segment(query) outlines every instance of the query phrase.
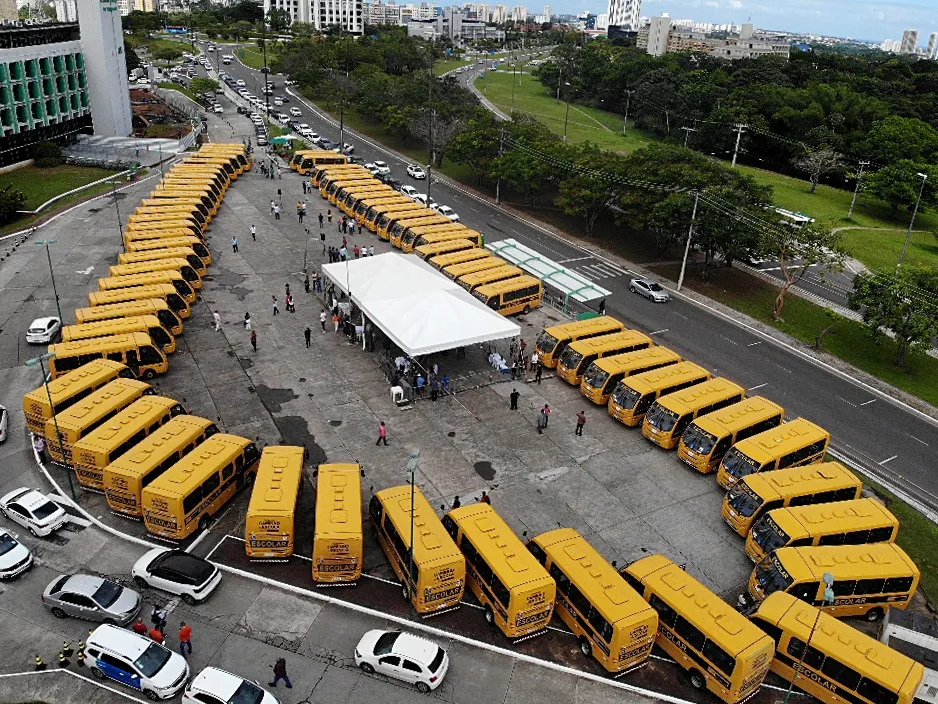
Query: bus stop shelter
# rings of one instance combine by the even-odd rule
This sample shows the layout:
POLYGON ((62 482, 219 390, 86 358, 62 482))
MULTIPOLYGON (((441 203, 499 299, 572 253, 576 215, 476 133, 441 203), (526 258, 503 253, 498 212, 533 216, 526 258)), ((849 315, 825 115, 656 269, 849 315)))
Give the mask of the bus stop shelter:
POLYGON ((415 357, 485 342, 520 336, 520 326, 478 301, 457 284, 442 275, 417 257, 395 253, 385 253, 377 256, 323 265, 323 274, 362 311, 365 318, 377 327, 407 355, 415 357))

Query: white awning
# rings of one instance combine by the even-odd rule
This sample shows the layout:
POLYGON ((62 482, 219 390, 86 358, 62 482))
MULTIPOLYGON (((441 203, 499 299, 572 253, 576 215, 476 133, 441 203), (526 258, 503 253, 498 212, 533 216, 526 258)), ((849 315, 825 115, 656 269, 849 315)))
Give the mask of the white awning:
POLYGON ((506 239, 485 244, 487 248, 498 256, 536 276, 565 296, 580 302, 585 302, 610 295, 610 291, 594 284, 591 280, 572 269, 567 268, 513 239, 506 239))
POLYGON ((323 265, 323 273, 362 310, 369 321, 373 323, 407 354, 412 356, 423 355, 487 341, 520 336, 520 327, 474 298, 457 284, 442 275, 417 257, 393 253, 387 253, 373 257, 323 265))

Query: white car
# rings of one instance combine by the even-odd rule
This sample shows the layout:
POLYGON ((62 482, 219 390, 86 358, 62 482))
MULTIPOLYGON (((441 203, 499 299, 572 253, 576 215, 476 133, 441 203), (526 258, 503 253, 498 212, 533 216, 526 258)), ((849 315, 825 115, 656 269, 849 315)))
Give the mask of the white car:
POLYGON ((306 138, 315 143, 318 143, 321 139, 320 135, 315 132, 311 131, 306 135, 304 135, 306 138))
POLYGON ((243 79, 239 79, 236 81, 236 85, 239 87, 246 87, 246 84, 244 80, 243 79))
POLYGON ((372 175, 377 176, 379 172, 377 165, 373 163, 369 162, 363 165, 365 169, 366 169, 372 173, 372 175))
POLYGON ((217 103, 213 105, 213 112, 217 114, 221 114, 225 112, 222 105, 217 103))
POLYGON ((671 299, 668 293, 658 282, 640 278, 630 280, 629 290, 645 297, 654 302, 666 302, 671 299))
POLYGON ((4 516, 26 528, 36 537, 45 537, 67 523, 68 517, 64 509, 37 490, 24 487, 10 492, 0 499, 0 511, 4 516))
POLYGON ((432 209, 436 210, 439 206, 436 201, 429 197, 427 194, 418 192, 412 196, 414 200, 432 209))
POLYGON ((211 563, 197 556, 178 549, 155 548, 149 551, 137 560, 132 569, 132 576, 135 583, 140 589, 150 587, 178 595, 189 605, 205 600, 211 594, 221 581, 221 572, 211 563))
POLYGON ((460 218, 458 214, 454 210, 448 206, 444 205, 436 205, 435 210, 442 216, 446 217, 454 222, 459 222, 460 218))
POLYGON ((275 97, 274 100, 274 105, 278 106, 282 106, 284 103, 283 99, 280 97, 275 97))
POLYGON ((379 175, 390 175, 391 171, 389 166, 386 162, 382 161, 376 161, 372 163, 377 169, 379 175))
POLYGON ((29 326, 26 333, 26 342, 32 344, 47 344, 51 343, 58 333, 61 327, 61 321, 56 317, 44 317, 33 320, 29 326))
POLYGON ((206 667, 188 683, 183 693, 182 704, 280 704, 276 698, 258 685, 243 678, 214 667, 206 667))
POLYGON ((371 630, 364 634, 355 649, 354 655, 356 664, 367 674, 378 673, 412 684, 422 693, 427 693, 439 687, 448 670, 449 660, 447 652, 431 641, 411 634, 394 631, 371 630))
POLYGON ((423 168, 417 165, 408 165, 406 170, 408 175, 415 179, 419 180, 426 179, 427 175, 423 168))
POLYGON ((400 192, 405 195, 416 200, 416 196, 420 195, 416 188, 412 186, 408 185, 401 185, 400 192))
POLYGON ((284 81, 284 85, 287 86, 294 86, 298 84, 297 81, 288 79, 284 81))
POLYGON ((298 132, 303 136, 312 139, 313 132, 310 126, 306 123, 302 123, 299 125, 298 132))
POLYGON ((281 113, 277 116, 277 120, 281 125, 285 127, 289 124, 290 118, 287 114, 281 113))
POLYGON ((303 114, 302 113, 300 109, 296 107, 291 107, 289 110, 290 115, 294 117, 299 117, 303 114))
POLYGON ((0 579, 11 579, 26 571, 33 564, 33 556, 29 549, 18 541, 16 535, 0 528, 0 579))

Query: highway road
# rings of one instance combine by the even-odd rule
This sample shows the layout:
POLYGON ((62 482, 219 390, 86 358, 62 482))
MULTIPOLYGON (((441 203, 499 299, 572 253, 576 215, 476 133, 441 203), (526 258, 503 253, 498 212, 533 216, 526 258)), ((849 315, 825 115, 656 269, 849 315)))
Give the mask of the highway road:
MULTIPOLYGON (((785 406, 790 418, 803 416, 827 428, 832 434, 835 454, 853 461, 875 478, 938 512, 938 476, 932 470, 934 448, 938 448, 938 422, 814 359, 804 353, 777 342, 749 326, 679 294, 667 304, 654 304, 629 292, 629 280, 638 273, 608 260, 600 251, 593 251, 550 233, 535 222, 510 213, 457 184, 434 180, 429 191, 438 202, 454 207, 466 225, 484 233, 488 242, 511 237, 585 276, 612 292, 607 301, 607 313, 618 316, 630 326, 651 332, 658 343, 746 386, 752 395, 762 394, 785 406)), ((426 191, 426 182, 415 182, 406 175, 407 161, 375 142, 346 130, 346 140, 356 145, 356 156, 387 161, 396 177, 426 191)), ((338 124, 295 95, 289 104, 303 109, 301 120, 326 137, 338 142, 338 124)), ((262 85, 263 75, 236 61, 226 68, 228 73, 253 85, 256 77, 262 85)), ((284 76, 272 75, 277 94, 283 94, 284 76)))

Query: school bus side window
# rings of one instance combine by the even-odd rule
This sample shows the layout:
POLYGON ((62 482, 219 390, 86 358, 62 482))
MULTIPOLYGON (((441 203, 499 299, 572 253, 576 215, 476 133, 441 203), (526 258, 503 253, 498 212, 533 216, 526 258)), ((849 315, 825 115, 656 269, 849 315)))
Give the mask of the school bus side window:
POLYGON ((644 585, 637 579, 627 572, 623 571, 624 572, 620 572, 621 575, 630 586, 635 589, 638 594, 643 596, 645 591, 644 585))
POLYGON ((884 579, 869 579, 865 580, 857 580, 854 593, 858 595, 875 594, 883 593, 884 579))
POLYGON ((650 600, 650 605, 659 615, 659 621, 668 626, 673 628, 677 618, 677 612, 673 609, 657 596, 653 594, 650 600))
POLYGON ((219 475, 216 473, 207 478, 202 484, 200 492, 203 498, 209 497, 220 485, 219 475))
POLYGON ((459 546, 465 557, 467 563, 475 565, 478 560, 478 553, 474 547, 464 535, 459 545, 459 546))
POLYGON ((613 633, 613 628, 595 608, 591 607, 587 618, 589 622, 600 636, 606 643, 610 643, 613 633))
POLYGON ((458 532, 458 526, 452 518, 447 515, 443 517, 442 522, 443 525, 446 530, 455 542, 458 532))
POLYGON ((862 678, 856 690, 859 695, 876 704, 895 704, 898 700, 898 696, 880 685, 866 678, 862 678))
MULTIPOLYGON (((222 480, 226 480, 230 478, 234 474, 235 468, 234 464, 231 463, 225 467, 222 471, 222 480)), ((238 458, 240 462, 241 458, 238 458)))
MULTIPOLYGON (((543 565, 546 565, 547 559, 547 555, 536 543, 532 542, 528 544, 529 550, 538 562, 543 565)), ((445 526, 445 520, 444 523, 445 526)))
POLYGON ((823 662, 825 657, 822 652, 812 647, 808 647, 805 653, 805 643, 798 638, 792 637, 789 642, 787 649, 788 654, 797 659, 801 659, 803 654, 803 661, 805 665, 815 670, 819 669, 823 662))
POLYGON ((914 581, 913 577, 899 577, 897 578, 891 578, 886 580, 883 593, 887 593, 906 592, 910 590, 914 581))
POLYGON ((569 593, 570 586, 570 580, 556 565, 552 564, 549 571, 550 575, 556 582, 558 591, 565 595, 569 593))
POLYGON ((494 574, 491 579, 491 586, 496 599, 500 602, 503 607, 507 609, 510 599, 510 592, 494 574))
POLYGON ((256 463, 259 459, 260 453, 257 447, 252 443, 246 447, 243 455, 246 466, 250 466, 256 463))
POLYGON ((819 582, 812 582, 794 586, 788 593, 797 598, 808 603, 813 603, 819 587, 819 582))
POLYGON ((369 514, 378 526, 381 527, 382 507, 380 502, 376 496, 373 496, 370 501, 369 506, 369 514))
POLYGON ((681 638, 697 651, 702 651, 706 638, 703 633, 684 618, 679 616, 675 624, 674 630, 681 638))
POLYGON ((106 358, 112 361, 119 362, 123 362, 123 356, 121 352, 117 352, 106 355, 106 358))
POLYGON ((703 647, 703 656, 728 676, 732 676, 735 668, 736 660, 719 647, 712 642, 708 640, 703 647))
POLYGON ((856 690, 861 678, 860 674, 856 671, 850 668, 831 657, 827 657, 822 667, 822 672, 837 682, 852 690, 856 690))
POLYGON ((570 590, 568 595, 575 608, 583 615, 588 615, 590 611, 590 603, 578 588, 571 583, 570 590))
POLYGON ((186 515, 190 514, 200 502, 202 498, 201 488, 196 488, 187 496, 183 499, 183 510, 186 515))
POLYGON ((849 596, 853 594, 856 586, 856 580, 842 580, 838 581, 835 581, 832 587, 835 596, 849 596))
POLYGON ((782 635, 782 631, 779 627, 760 618, 756 618, 755 623, 774 640, 776 649, 778 648, 782 635))

